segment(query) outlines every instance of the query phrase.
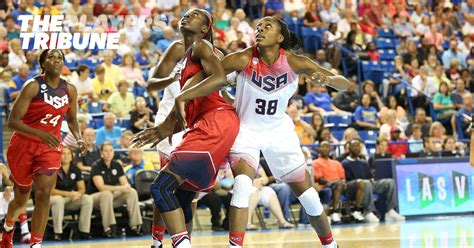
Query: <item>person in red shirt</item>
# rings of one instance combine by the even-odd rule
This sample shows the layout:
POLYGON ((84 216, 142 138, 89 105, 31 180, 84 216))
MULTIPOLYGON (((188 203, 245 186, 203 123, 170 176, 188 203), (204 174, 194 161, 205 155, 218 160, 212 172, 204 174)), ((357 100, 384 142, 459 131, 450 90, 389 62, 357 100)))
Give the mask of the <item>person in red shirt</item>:
POLYGON ((377 37, 376 27, 374 23, 372 23, 369 17, 369 15, 367 12, 362 16, 362 19, 359 23, 359 25, 363 33, 371 35, 373 37, 377 37))
POLYGON ((387 152, 392 154, 392 157, 399 159, 401 158, 405 158, 408 152, 408 145, 407 143, 403 144, 395 144, 392 142, 407 142, 407 139, 403 138, 400 138, 401 130, 397 127, 392 127, 390 132, 391 138, 390 143, 388 146, 387 152))
POLYGON ((64 55, 62 51, 57 49, 50 50, 46 49, 39 55, 39 63, 42 73, 26 83, 15 103, 8 120, 8 127, 14 130, 7 152, 7 159, 11 172, 11 177, 15 183, 14 194, 14 200, 9 203, 9 208, 3 226, 2 240, 0 247, 5 248, 13 246, 12 241, 15 221, 28 201, 33 184, 35 188, 35 205, 32 217, 32 229, 30 247, 36 248, 41 247, 44 232, 49 214, 49 208, 51 193, 56 184, 57 173, 61 165, 62 150, 61 141, 61 122, 66 114, 69 128, 76 139, 82 153, 86 151, 86 143, 82 140, 77 119, 77 90, 73 85, 60 78, 64 63, 64 55))

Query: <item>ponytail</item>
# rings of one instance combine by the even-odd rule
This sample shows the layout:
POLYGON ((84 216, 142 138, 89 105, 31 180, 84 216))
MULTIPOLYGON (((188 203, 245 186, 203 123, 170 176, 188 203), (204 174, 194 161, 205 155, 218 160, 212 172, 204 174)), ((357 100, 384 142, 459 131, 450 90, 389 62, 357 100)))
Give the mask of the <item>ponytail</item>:
POLYGON ((301 48, 301 42, 297 35, 294 32, 290 31, 288 25, 283 21, 277 18, 273 17, 280 26, 281 30, 281 34, 284 36, 284 40, 279 46, 285 50, 296 50, 300 48, 301 48))

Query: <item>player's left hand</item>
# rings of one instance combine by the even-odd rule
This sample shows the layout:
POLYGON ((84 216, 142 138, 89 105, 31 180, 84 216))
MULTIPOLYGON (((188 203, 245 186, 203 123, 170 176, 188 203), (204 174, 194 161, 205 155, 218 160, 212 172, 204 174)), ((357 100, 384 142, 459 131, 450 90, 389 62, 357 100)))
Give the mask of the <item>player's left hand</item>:
POLYGON ((175 114, 173 110, 167 118, 166 118, 164 122, 159 125, 154 127, 148 128, 136 134, 132 138, 132 142, 131 147, 135 147, 140 148, 148 144, 152 144, 151 147, 155 146, 164 139, 168 137, 171 142, 171 138, 174 133, 174 129, 176 121, 175 114))
POLYGON ((182 130, 186 129, 187 124, 186 121, 185 104, 184 100, 183 102, 179 96, 175 98, 175 109, 177 121, 179 126, 182 130))
POLYGON ((80 151, 80 155, 82 156, 86 155, 87 151, 87 143, 85 141, 81 140, 79 141, 78 142, 78 143, 80 151))

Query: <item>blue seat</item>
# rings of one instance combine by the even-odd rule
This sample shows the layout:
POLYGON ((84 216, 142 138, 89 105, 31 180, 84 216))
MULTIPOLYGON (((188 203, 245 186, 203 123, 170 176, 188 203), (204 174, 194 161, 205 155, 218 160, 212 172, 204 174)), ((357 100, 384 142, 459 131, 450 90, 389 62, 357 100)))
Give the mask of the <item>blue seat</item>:
POLYGON ((94 118, 91 122, 93 121, 95 123, 94 126, 95 129, 98 129, 104 126, 104 123, 103 118, 94 118))
POLYGON ((102 103, 94 102, 89 102, 87 106, 88 108, 89 113, 92 114, 101 113, 103 112, 102 109, 103 104, 102 103))
POLYGON ((309 124, 311 124, 311 116, 301 116, 301 119, 308 123, 309 124))
POLYGON ((77 61, 75 60, 66 60, 65 62, 65 66, 69 68, 70 71, 75 71, 77 67, 77 61))
POLYGON ((341 141, 343 139, 344 131, 345 130, 335 130, 337 131, 333 131, 331 132, 334 137, 335 138, 339 141, 341 141))
POLYGON ((378 49, 395 49, 395 44, 393 40, 385 38, 380 38, 375 40, 377 50, 378 49))
POLYGON ((361 139, 365 142, 369 141, 369 143, 372 143, 376 141, 378 137, 378 131, 372 130, 360 130, 362 131, 358 131, 358 133, 361 139))
POLYGON ((363 61, 362 64, 362 69, 363 79, 366 80, 371 80, 377 85, 381 83, 384 77, 384 75, 385 71, 381 65, 381 63, 369 61, 363 61))
POLYGON ((331 123, 333 123, 336 127, 340 128, 344 128, 350 126, 352 123, 352 115, 329 115, 328 118, 328 124, 331 123))
POLYGON ((392 29, 377 29, 377 33, 379 37, 384 38, 394 38, 396 37, 392 29))
POLYGON ((381 70, 382 69, 387 73, 388 73, 396 68, 395 67, 394 61, 382 61, 380 62, 381 66, 381 70))
POLYGON ((314 52, 316 51, 317 47, 316 43, 319 38, 317 37, 319 33, 318 33, 316 28, 302 27, 302 31, 301 29, 302 34, 305 51, 310 52, 314 52))
POLYGON ((91 58, 86 58, 79 61, 78 60, 78 65, 82 65, 81 64, 88 66, 91 72, 93 72, 100 63, 101 62, 97 59, 91 58))
POLYGON ((397 55, 395 50, 391 49, 387 49, 389 50, 379 50, 380 55, 380 59, 383 60, 393 61, 396 55, 397 55))

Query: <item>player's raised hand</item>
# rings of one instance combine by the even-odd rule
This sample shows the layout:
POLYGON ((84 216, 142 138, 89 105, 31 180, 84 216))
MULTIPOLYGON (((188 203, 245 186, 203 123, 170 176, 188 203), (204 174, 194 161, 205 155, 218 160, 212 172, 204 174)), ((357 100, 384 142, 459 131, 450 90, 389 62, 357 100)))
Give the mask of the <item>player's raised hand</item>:
POLYGON ((56 149, 60 146, 60 142, 58 138, 55 136, 53 134, 42 131, 38 131, 37 137, 39 138, 52 149, 56 149))
POLYGON ((179 126, 182 130, 186 129, 187 124, 186 121, 185 104, 184 100, 183 102, 179 96, 175 98, 175 108, 176 118, 179 126))

